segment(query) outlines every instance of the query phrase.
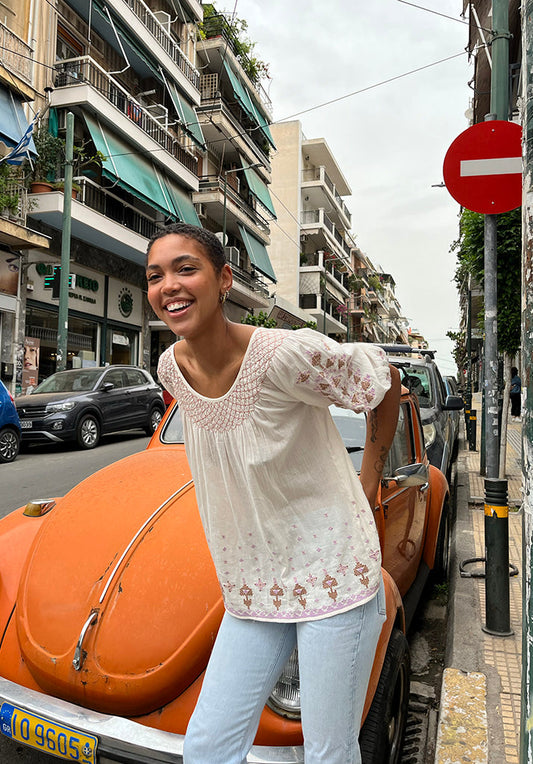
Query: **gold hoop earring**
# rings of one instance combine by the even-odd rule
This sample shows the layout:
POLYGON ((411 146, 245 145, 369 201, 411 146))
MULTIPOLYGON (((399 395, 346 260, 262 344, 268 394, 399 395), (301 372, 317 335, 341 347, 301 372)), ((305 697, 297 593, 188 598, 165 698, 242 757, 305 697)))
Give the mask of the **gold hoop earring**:
POLYGON ((230 293, 229 290, 224 293, 219 295, 219 300, 221 304, 224 304, 228 298, 230 293))

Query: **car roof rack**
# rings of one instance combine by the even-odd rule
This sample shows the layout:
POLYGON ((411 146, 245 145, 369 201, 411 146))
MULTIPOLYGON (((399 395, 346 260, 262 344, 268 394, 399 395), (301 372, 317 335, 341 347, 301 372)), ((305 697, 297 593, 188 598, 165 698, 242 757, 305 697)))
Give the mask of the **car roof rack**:
POLYGON ((433 360, 437 351, 421 348, 416 348, 408 345, 394 344, 382 344, 378 343, 378 346, 382 348, 386 353, 400 355, 406 355, 422 357, 426 356, 433 360))

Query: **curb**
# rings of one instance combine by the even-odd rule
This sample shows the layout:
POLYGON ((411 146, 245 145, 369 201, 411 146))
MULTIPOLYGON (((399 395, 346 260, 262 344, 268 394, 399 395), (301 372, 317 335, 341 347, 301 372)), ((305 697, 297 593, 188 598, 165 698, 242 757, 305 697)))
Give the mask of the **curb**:
POLYGON ((488 731, 486 701, 487 688, 485 675, 481 673, 467 673, 457 669, 446 668, 443 677, 435 759, 435 764, 458 764, 463 762, 471 764, 488 764, 488 731))

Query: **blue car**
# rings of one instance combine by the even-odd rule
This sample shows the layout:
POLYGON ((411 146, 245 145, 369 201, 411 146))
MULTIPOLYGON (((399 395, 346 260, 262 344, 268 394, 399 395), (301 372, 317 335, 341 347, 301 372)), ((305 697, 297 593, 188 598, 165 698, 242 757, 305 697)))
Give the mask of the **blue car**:
POLYGON ((13 399, 11 395, 3 383, 0 380, 0 463, 11 462, 16 458, 19 452, 21 435, 21 429, 20 422, 13 399))

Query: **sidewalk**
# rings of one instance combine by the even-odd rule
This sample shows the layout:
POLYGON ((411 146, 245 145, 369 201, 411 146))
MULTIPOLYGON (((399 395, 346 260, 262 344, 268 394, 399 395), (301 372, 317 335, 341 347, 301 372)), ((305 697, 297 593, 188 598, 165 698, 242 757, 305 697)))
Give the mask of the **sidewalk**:
MULTIPOLYGON (((468 558, 484 556, 484 480, 479 474, 480 418, 478 414, 478 452, 468 452, 468 443, 463 439, 457 462, 457 517, 452 542, 448 624, 446 655, 441 697, 435 764, 519 764, 520 705, 521 701, 522 587, 521 436, 521 423, 508 422, 506 477, 508 481, 509 513, 509 559, 518 569, 519 575, 510 578, 510 614, 513 637, 494 637, 481 630, 485 620, 485 578, 461 578, 459 564, 468 558)), ((483 569, 482 563, 465 566, 466 571, 483 569)))

